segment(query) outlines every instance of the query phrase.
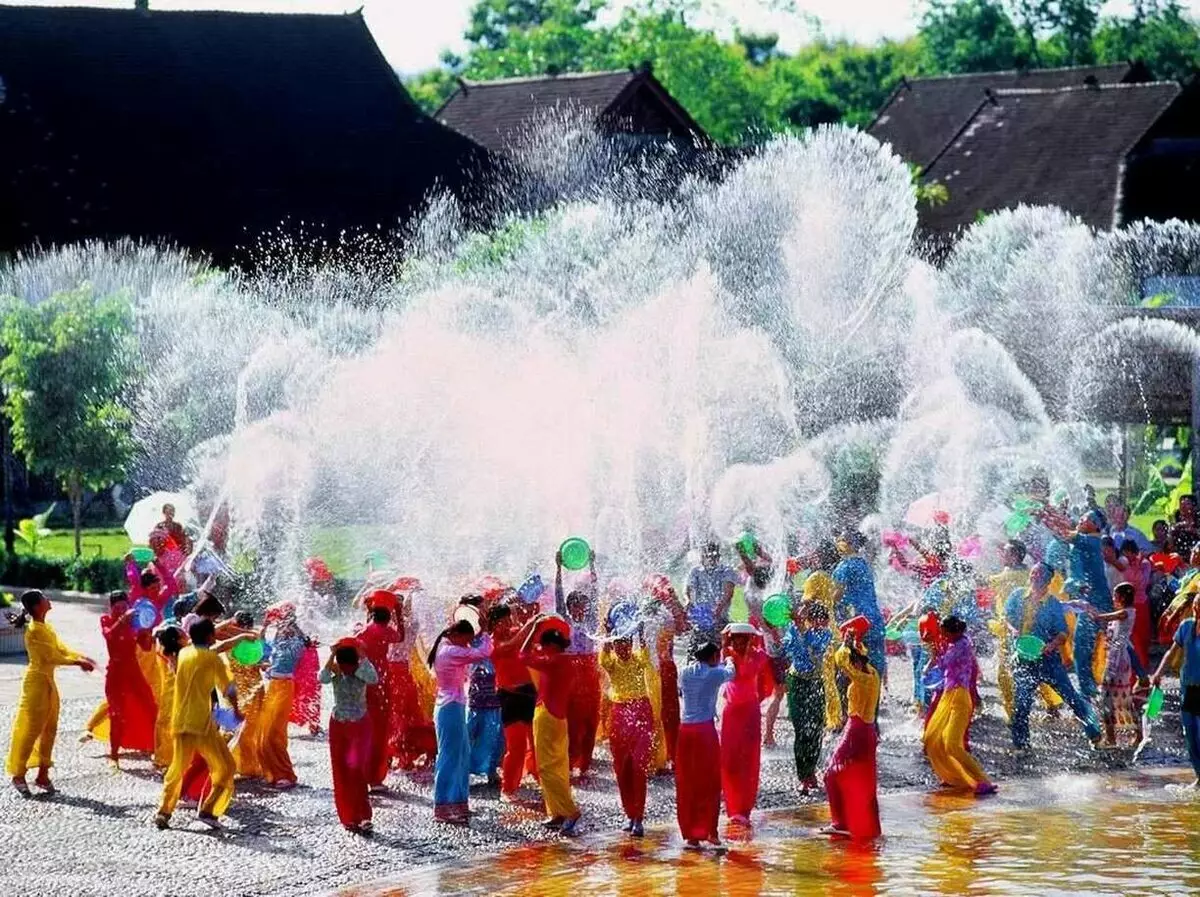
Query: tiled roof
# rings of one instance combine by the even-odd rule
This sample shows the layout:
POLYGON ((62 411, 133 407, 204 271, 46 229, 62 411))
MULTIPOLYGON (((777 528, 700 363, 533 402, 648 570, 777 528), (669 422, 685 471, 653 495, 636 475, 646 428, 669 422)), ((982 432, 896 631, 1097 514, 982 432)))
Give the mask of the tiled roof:
POLYGON ((1109 229, 1118 221, 1123 169, 1128 155, 1182 91, 1175 83, 1148 83, 1060 89, 997 91, 983 101, 958 133, 926 169, 924 180, 944 184, 950 194, 947 204, 922 210, 922 224, 932 232, 949 233, 974 221, 978 214, 1026 204, 1052 204, 1067 210, 1097 228, 1109 229))
POLYGON ((458 189, 486 167, 489 155, 474 143, 419 111, 386 63, 360 15, 314 15, 0 6, 0 73, 5 89, 0 111, 0 248, 108 236, 159 238, 221 254, 288 219, 331 230, 394 225, 419 205, 438 182, 458 189))
POLYGON ((540 116, 555 110, 575 112, 594 119, 613 112, 633 91, 647 87, 651 89, 656 102, 680 132, 698 132, 699 128, 647 71, 621 70, 598 73, 570 74, 478 82, 462 81, 458 89, 435 115, 439 120, 491 150, 501 152, 508 150, 533 126, 540 116))
POLYGON ((1051 89, 1084 85, 1090 79, 1101 85, 1151 80, 1148 71, 1139 63, 1123 63, 1116 65, 970 74, 906 80, 897 87, 868 131, 883 142, 890 143, 898 154, 910 162, 923 166, 928 164, 953 136, 983 99, 986 90, 1051 89))

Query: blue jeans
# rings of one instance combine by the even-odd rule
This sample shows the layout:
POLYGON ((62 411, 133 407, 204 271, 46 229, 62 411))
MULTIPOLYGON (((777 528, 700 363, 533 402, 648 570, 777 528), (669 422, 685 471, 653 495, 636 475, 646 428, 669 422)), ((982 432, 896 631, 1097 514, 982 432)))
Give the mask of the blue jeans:
POLYGON ((1013 671, 1015 698, 1011 727, 1013 744, 1019 748, 1028 748, 1030 738, 1028 721, 1036 691, 1039 685, 1048 684, 1064 699, 1078 720, 1082 723, 1089 738, 1093 740, 1099 737, 1101 730, 1095 710, 1087 700, 1082 697, 1072 684, 1059 655, 1055 653, 1032 663, 1014 658, 1013 671))
POLYGON ((1096 697, 1098 691, 1092 668, 1098 630, 1094 621, 1085 614, 1079 612, 1076 616, 1076 627, 1074 635, 1074 663, 1080 691, 1085 698, 1091 699, 1096 697))
POLYGON ((1200 779, 1200 716, 1186 711, 1181 711, 1181 719, 1190 761, 1195 775, 1200 779))
POLYGON ((470 772, 475 775, 495 776, 504 752, 505 743, 500 711, 499 707, 478 709, 472 707, 467 714, 467 727, 470 746, 470 772))
POLYGON ((469 776, 470 748, 466 724, 467 707, 459 702, 447 702, 437 707, 434 717, 437 745, 434 773, 434 806, 451 805, 466 805, 469 791, 469 776))

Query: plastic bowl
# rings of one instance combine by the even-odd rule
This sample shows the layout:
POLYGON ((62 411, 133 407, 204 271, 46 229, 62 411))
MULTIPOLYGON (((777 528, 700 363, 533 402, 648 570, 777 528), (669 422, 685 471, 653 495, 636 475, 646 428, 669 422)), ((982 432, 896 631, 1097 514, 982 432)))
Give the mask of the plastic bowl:
POLYGON ((1017 639, 1014 644, 1014 648, 1017 655, 1021 659, 1027 661, 1034 661, 1038 660, 1042 657, 1045 647, 1045 642, 1039 637, 1032 635, 1025 635, 1017 639))
POLYGON ((231 649, 231 655, 235 661, 243 665, 250 666, 260 663, 264 655, 264 643, 260 640, 255 640, 239 642, 231 649))
POLYGON ((764 601, 762 611, 763 619, 772 626, 779 627, 786 625, 791 620, 791 602, 786 594, 780 593, 771 596, 764 601))
POLYGON ((158 620, 158 610, 152 602, 143 598, 134 603, 132 608, 134 612, 131 623, 135 630, 144 630, 152 628, 158 620))
POLYGON ((574 571, 583 570, 589 565, 591 557, 591 550, 589 544, 583 539, 579 537, 572 537, 565 540, 561 545, 559 550, 564 568, 574 571))

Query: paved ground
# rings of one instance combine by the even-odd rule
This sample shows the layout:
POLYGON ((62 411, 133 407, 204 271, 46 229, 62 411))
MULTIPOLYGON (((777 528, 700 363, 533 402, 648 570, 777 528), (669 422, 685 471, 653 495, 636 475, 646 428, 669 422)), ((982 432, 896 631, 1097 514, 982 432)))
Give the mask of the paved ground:
MULTIPOLYGON (((223 895, 297 895, 321 893, 377 879, 402 869, 555 837, 542 832, 536 791, 529 789, 527 808, 500 804, 494 791, 480 787, 471 798, 476 816, 469 831, 438 824, 431 817, 429 774, 394 778, 394 793, 376 800, 376 835, 370 842, 342 832, 333 813, 326 744, 322 738, 294 737, 291 751, 303 787, 280 794, 249 784, 240 784, 227 832, 216 836, 188 826, 189 813, 176 814, 177 829, 158 833, 149 822, 160 789, 147 758, 128 759, 118 771, 104 760, 104 745, 76 743, 83 724, 102 692, 102 673, 87 676, 70 668, 59 673, 63 707, 57 763, 58 796, 23 800, 7 789, 0 793, 0 838, 7 860, 0 864, 0 893, 7 895, 223 895)), ((1008 750, 1006 727, 991 714, 973 725, 972 744, 983 764, 1001 780, 1013 776, 1058 774, 1067 769, 1103 769, 1128 758, 1090 752, 1072 720, 1037 725, 1034 755, 1016 755, 1008 750)), ((884 788, 933 787, 932 779, 920 756, 918 725, 898 698, 889 698, 881 720, 880 775, 884 788)), ((607 757, 603 755, 594 775, 576 791, 592 838, 611 832, 622 819, 607 757)), ((777 807, 801 803, 787 745, 786 718, 778 728, 783 747, 765 753, 760 806, 777 807)), ((51 620, 69 645, 103 659, 98 629, 99 606, 65 601, 57 604, 51 620)), ((1143 762, 1180 764, 1183 756, 1176 715, 1167 713, 1143 762)), ((0 745, 7 745, 22 665, 0 662, 0 700, 9 711, 0 715, 0 745)), ((647 824, 669 826, 674 814, 673 782, 665 777, 652 782, 647 824)), ((906 695, 907 662, 892 663, 893 695, 906 695)))

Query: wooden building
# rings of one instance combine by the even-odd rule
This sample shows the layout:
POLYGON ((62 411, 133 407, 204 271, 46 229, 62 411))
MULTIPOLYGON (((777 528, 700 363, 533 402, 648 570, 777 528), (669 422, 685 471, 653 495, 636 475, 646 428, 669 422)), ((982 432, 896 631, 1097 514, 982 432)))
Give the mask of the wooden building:
POLYGON ((708 142, 704 131, 653 75, 648 65, 636 69, 593 73, 553 75, 482 82, 460 80, 458 89, 436 113, 436 118, 490 150, 507 154, 519 146, 546 117, 557 113, 577 115, 606 133, 642 136, 656 140, 671 139, 685 143, 708 142))
POLYGON ((419 210, 433 189, 445 188, 478 209, 497 163, 493 154, 419 110, 381 54, 360 14, 314 15, 0 6, 0 253, 94 238, 131 237, 175 243, 228 261, 266 232, 297 231, 318 238, 397 227, 419 210))

